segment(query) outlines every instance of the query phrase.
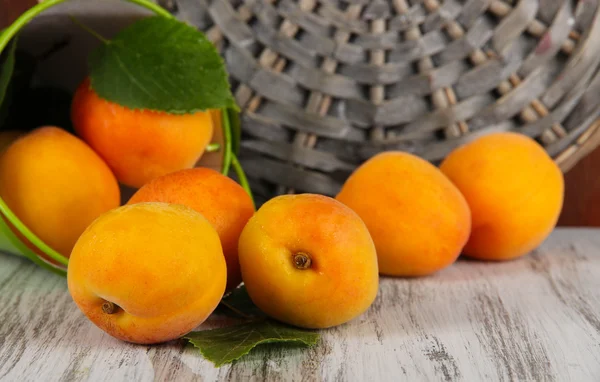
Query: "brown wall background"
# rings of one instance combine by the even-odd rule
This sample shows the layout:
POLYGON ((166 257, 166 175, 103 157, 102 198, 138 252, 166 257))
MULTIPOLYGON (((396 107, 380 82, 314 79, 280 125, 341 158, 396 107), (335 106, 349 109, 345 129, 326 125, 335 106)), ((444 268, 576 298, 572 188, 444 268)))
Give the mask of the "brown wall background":
POLYGON ((8 25, 21 14, 32 6, 38 2, 35 0, 0 0, 0 28, 3 28, 8 25))
POLYGON ((600 227, 600 148, 597 148, 584 158, 573 168, 565 175, 566 188, 565 191, 565 205, 559 223, 562 226, 587 226, 600 227))
MULTIPOLYGON (((559 221, 559 225, 566 226, 593 226, 600 227, 600 148, 598 148, 582 160, 565 175, 566 184, 564 209, 559 221)), ((35 0, 0 0, 0 29, 8 25, 21 14, 38 2, 35 0)))

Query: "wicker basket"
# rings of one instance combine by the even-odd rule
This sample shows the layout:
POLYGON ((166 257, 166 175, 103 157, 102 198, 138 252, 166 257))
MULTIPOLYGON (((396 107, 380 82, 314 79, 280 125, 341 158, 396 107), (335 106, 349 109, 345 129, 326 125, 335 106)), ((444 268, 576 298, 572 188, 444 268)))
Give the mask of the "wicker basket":
POLYGON ((411 152, 437 163, 455 147, 477 136, 494 131, 513 130, 535 137, 565 170, 599 142, 595 121, 600 114, 600 11, 597 0, 577 1, 555 0, 370 0, 169 0, 161 2, 180 17, 206 31, 225 57, 238 103, 243 109, 243 162, 256 193, 265 198, 284 192, 315 192, 332 195, 336 193, 347 176, 362 161, 383 150, 402 150, 411 152))

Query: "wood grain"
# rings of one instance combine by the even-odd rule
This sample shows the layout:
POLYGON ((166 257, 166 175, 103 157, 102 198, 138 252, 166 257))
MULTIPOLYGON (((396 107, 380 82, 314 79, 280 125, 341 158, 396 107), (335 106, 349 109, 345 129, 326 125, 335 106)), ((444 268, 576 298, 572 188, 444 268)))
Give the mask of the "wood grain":
MULTIPOLYGON (((324 331, 321 343, 310 349, 272 346, 258 349, 237 363, 216 369, 189 345, 179 342, 150 347, 127 344, 112 338, 93 326, 78 310, 69 296, 64 279, 37 268, 26 260, 0 253, 0 381, 79 381, 83 380, 138 381, 248 380, 291 381, 402 381, 430 380, 435 381, 600 381, 600 231, 559 229, 539 250, 520 260, 495 264, 461 260, 452 267, 432 277, 417 279, 382 279, 378 300, 366 314, 346 325, 324 331)), ((200 329, 224 325, 228 319, 215 316, 200 329)))

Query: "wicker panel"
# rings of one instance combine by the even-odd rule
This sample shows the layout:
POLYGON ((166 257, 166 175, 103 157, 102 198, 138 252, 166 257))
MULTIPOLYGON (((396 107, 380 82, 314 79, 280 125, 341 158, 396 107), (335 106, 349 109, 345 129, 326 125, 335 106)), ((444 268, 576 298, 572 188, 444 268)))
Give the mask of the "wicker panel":
POLYGON ((231 74, 234 93, 244 111, 242 155, 244 164, 256 192, 264 198, 287 192, 317 192, 334 195, 351 171, 364 160, 383 150, 406 150, 437 163, 455 147, 477 136, 493 131, 515 130, 536 138, 561 165, 572 166, 581 153, 585 153, 600 142, 594 121, 600 116, 600 9, 597 0, 575 1, 555 0, 248 0, 169 0, 179 17, 207 32, 223 54, 231 74))

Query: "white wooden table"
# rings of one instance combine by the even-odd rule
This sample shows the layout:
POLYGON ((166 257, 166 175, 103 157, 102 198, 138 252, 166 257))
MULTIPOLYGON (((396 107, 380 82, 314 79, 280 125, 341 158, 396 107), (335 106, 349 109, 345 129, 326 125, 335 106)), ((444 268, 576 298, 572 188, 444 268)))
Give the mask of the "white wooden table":
MULTIPOLYGON (((235 364, 216 369, 190 346, 180 342, 151 347, 126 344, 108 336, 94 326, 79 312, 68 294, 65 280, 36 267, 25 259, 0 254, 0 380, 13 381, 159 381, 216 380, 373 381, 445 381, 513 380, 600 381, 600 230, 557 230, 538 251, 520 260, 496 264, 462 260, 452 267, 432 277, 419 279, 383 279, 377 301, 367 314, 349 324, 322 332, 322 343, 310 349, 271 347, 256 350, 235 364)), ((221 319, 212 318, 213 325, 221 319)))

